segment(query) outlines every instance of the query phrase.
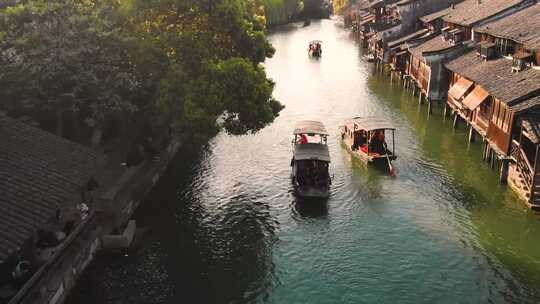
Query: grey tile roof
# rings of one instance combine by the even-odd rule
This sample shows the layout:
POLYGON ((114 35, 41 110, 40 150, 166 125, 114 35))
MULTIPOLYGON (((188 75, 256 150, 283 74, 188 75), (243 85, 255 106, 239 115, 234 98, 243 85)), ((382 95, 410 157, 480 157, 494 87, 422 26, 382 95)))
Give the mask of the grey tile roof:
POLYGON ((529 138, 532 142, 536 144, 540 143, 540 113, 532 113, 524 116, 522 120, 522 124, 524 128, 527 132, 529 138))
POLYGON ((408 41, 422 36, 428 33, 430 31, 427 29, 421 29, 421 30, 397 39, 392 41, 388 42, 388 47, 391 48, 392 48, 408 41))
POLYGON ((448 8, 432 13, 424 16, 420 18, 421 21, 426 23, 431 22, 448 14, 451 10, 451 9, 449 6, 448 8))
POLYGON ((442 39, 442 35, 438 35, 424 42, 414 46, 410 48, 410 52, 418 59, 421 59, 423 56, 422 52, 432 52, 442 50, 453 47, 452 45, 442 39))
POLYGON ((513 40, 523 44, 528 49, 540 50, 540 3, 524 9, 499 20, 494 21, 474 29, 476 31, 513 40))
POLYGON ((79 202, 66 202, 67 198, 78 192, 83 185, 95 174, 98 169, 106 163, 106 157, 95 151, 52 134, 27 125, 0 112, 0 261, 4 260, 12 254, 19 250, 20 246, 38 229, 44 226, 48 220, 54 217, 55 211, 63 204, 79 202))
POLYGON ((480 0, 480 4, 477 0, 467 0, 455 5, 455 8, 450 10, 447 15, 443 17, 443 20, 447 22, 468 26, 474 25, 478 22, 495 15, 521 3, 525 1, 521 0, 480 0))
POLYGON ((534 95, 533 93, 540 91, 540 71, 530 68, 518 73, 512 73, 512 61, 505 58, 483 61, 473 52, 468 53, 448 62, 445 66, 450 70, 469 79, 479 84, 493 96, 505 103, 512 105, 514 100, 527 96, 534 95))
POLYGON ((525 112, 523 111, 532 112, 529 110, 535 109, 535 111, 538 111, 540 104, 540 95, 528 99, 511 104, 510 108, 514 111, 519 113, 520 112, 525 112))

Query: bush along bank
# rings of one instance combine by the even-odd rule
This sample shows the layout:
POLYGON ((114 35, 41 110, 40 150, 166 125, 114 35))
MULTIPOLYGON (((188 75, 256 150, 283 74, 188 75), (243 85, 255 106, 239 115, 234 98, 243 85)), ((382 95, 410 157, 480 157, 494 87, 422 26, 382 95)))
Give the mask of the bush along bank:
POLYGON ((329 18, 333 11, 331 3, 329 1, 317 0, 264 0, 264 8, 267 28, 270 28, 302 20, 316 19, 329 18))

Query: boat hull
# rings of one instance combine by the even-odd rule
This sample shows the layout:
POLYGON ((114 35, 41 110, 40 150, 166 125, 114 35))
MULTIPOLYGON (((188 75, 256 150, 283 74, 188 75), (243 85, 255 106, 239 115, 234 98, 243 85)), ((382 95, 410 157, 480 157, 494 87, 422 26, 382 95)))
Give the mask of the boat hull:
POLYGON ((294 185, 296 195, 297 195, 304 198, 327 198, 330 196, 330 192, 328 188, 324 189, 313 187, 297 185, 294 185))
POLYGON ((314 51, 310 50, 309 53, 310 56, 313 57, 320 58, 322 54, 322 52, 320 51, 314 51))
MULTIPOLYGON (((346 142, 340 138, 340 141, 347 151, 354 157, 359 160, 366 165, 367 165, 383 169, 384 170, 389 170, 388 160, 386 156, 371 156, 359 150, 352 150, 350 146, 348 146, 346 142)), ((392 161, 398 157, 390 155, 392 156, 387 157, 392 161)))

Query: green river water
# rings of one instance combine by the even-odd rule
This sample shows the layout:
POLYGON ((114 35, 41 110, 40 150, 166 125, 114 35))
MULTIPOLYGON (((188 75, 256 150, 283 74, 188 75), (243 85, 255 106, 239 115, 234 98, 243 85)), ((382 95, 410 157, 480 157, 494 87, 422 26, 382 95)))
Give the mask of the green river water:
POLYGON ((257 134, 237 137, 220 134, 202 151, 182 152, 135 217, 140 225, 151 229, 143 249, 128 256, 103 256, 94 261, 69 302, 75 303, 540 303, 540 217, 527 209, 512 191, 498 182, 498 172, 482 162, 481 143, 467 144, 467 130, 463 127, 453 131, 450 121, 443 121, 442 106, 435 106, 432 115, 397 83, 391 84, 388 76, 374 75, 372 64, 363 61, 360 48, 336 20, 322 20, 305 27, 291 25, 272 32, 270 39, 278 52, 266 64, 267 73, 276 83, 275 95, 286 107, 275 122, 257 134), (291 134, 295 121, 304 119, 321 120, 330 132, 331 173, 334 177, 331 197, 322 204, 296 200, 290 182, 291 134), (351 158, 337 140, 339 122, 356 115, 384 115, 396 124, 397 177, 392 178, 383 172, 366 168, 351 158), (306 46, 311 39, 323 40, 323 57, 319 60, 309 59, 306 46))

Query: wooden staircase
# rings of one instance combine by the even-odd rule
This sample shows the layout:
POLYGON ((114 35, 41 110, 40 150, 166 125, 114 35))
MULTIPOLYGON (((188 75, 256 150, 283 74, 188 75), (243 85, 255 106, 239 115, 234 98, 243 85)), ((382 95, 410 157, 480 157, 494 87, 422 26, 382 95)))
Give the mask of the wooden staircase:
POLYGON ((515 180, 515 184, 518 189, 523 195, 527 200, 530 205, 531 209, 536 211, 540 211, 540 172, 533 172, 533 169, 523 152, 520 149, 517 153, 513 153, 513 155, 516 160, 515 173, 516 178, 515 180))

